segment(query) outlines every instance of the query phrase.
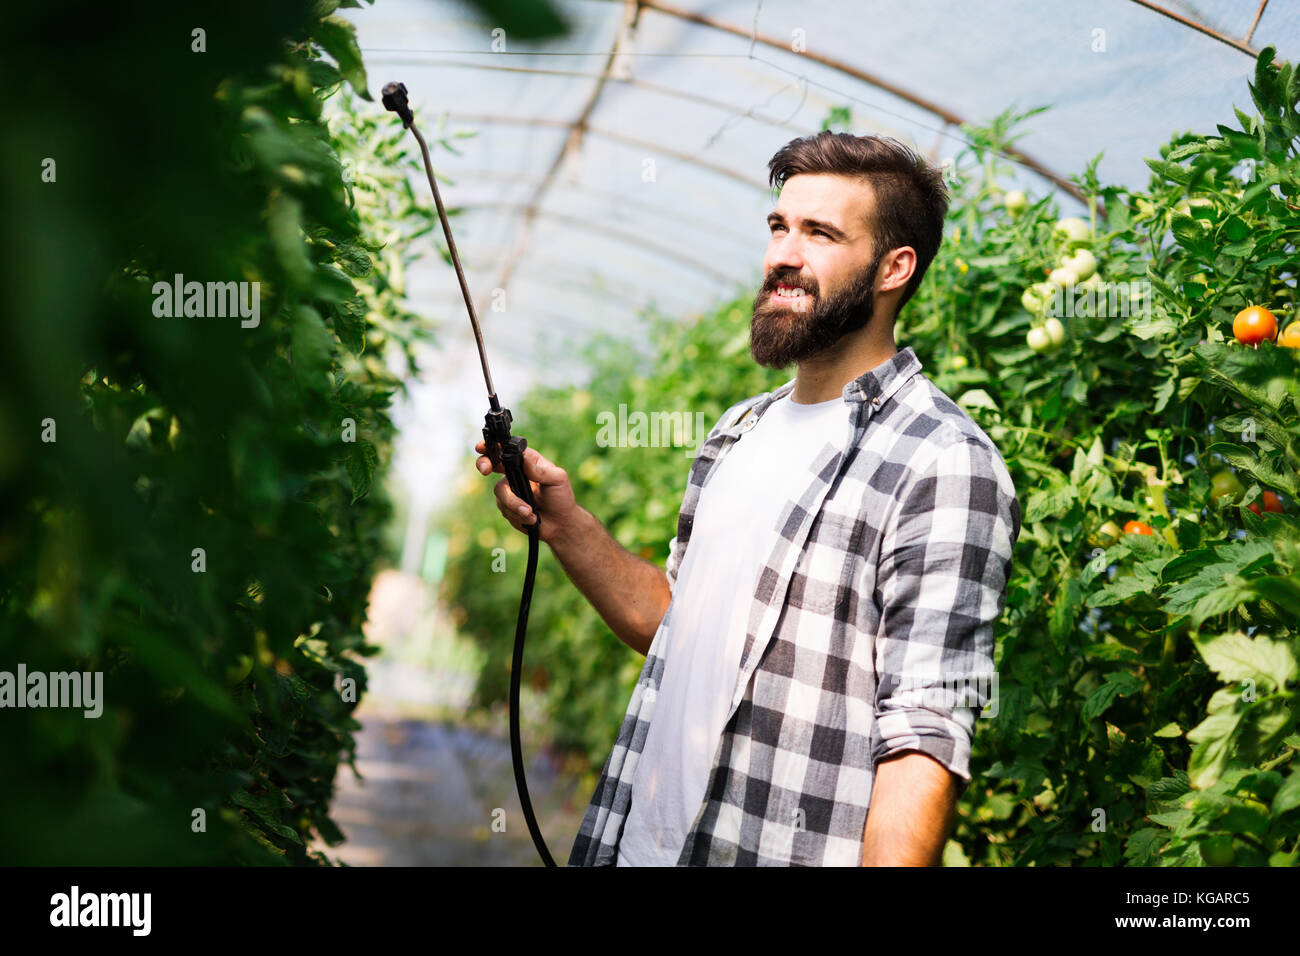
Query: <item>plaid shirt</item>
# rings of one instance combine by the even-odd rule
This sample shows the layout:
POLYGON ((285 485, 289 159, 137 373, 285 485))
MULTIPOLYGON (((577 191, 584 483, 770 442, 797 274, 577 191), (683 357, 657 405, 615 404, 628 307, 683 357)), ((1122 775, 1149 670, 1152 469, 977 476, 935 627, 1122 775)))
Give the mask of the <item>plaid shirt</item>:
MULTIPOLYGON (((828 443, 808 467, 807 489, 787 504, 773 529, 774 545, 757 579, 738 678, 704 795, 676 865, 859 865, 876 762, 907 750, 929 754, 967 786, 974 716, 988 700, 980 685, 993 674, 994 625, 1000 616, 1022 512, 1000 452, 970 417, 927 378, 909 346, 845 386, 846 423, 843 445, 828 443)), ((569 865, 614 865, 639 757, 651 722, 665 661, 661 654, 673 612, 671 601, 651 646, 571 853, 569 865)), ((672 589, 690 539, 699 493, 716 465, 773 402, 793 390, 794 381, 728 408, 702 444, 693 461, 665 573, 672 589)))

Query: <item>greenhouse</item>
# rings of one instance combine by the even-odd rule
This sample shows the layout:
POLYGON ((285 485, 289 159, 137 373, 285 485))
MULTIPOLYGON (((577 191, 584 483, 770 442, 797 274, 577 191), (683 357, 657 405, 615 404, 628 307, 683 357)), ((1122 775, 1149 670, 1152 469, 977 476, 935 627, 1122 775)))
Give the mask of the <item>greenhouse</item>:
MULTIPOLYGON (((954 0, 278 0, 193 8, 144 0, 114 14, 86 4, 12 10, 2 60, 13 81, 5 181, 12 302, 0 419, 2 622, 0 633, 0 863, 23 867, 179 867, 887 866, 1145 869, 1300 866, 1300 67, 1300 7, 1280 0, 959 3, 954 0)), ((51 924, 80 926, 76 879, 48 870, 63 895, 51 924)))

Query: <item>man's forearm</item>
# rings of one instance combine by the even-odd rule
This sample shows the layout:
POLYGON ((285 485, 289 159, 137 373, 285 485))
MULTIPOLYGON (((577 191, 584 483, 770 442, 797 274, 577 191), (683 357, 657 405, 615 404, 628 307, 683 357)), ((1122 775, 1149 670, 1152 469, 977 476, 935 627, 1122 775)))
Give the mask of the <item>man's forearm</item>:
POLYGON ((576 517, 565 525, 564 530, 549 541, 549 545, 570 579, 589 601, 618 638, 642 654, 646 654, 671 599, 671 592, 664 569, 629 552, 612 537, 596 518, 580 507, 576 517))
POLYGON ((942 852, 954 820, 958 789, 956 778, 936 760, 925 754, 913 751, 878 763, 864 833, 862 866, 936 866, 941 862, 942 852))

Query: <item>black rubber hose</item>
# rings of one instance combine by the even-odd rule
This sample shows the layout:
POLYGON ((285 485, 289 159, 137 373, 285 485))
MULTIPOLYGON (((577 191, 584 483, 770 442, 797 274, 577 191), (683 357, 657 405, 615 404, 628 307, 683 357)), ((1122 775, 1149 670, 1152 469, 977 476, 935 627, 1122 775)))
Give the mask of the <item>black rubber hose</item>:
POLYGON ((512 760, 516 784, 524 815, 532 840, 546 867, 557 867, 544 841, 531 804, 525 777, 520 734, 520 697, 524 644, 539 552, 539 538, 537 524, 528 527, 529 544, 528 563, 518 613, 512 661, 509 708, 510 712, 510 733, 512 760))

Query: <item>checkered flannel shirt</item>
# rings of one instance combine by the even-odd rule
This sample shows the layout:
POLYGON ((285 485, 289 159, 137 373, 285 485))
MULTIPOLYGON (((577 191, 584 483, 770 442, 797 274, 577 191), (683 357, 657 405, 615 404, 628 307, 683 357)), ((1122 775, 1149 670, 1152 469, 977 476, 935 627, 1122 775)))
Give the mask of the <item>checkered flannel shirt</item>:
MULTIPOLYGON (((788 502, 772 530, 775 544, 756 582, 739 673, 706 788, 676 865, 859 865, 876 763, 906 750, 926 753, 954 774, 965 791, 975 716, 989 701, 987 678, 993 673, 994 626, 1001 614, 1021 512, 1013 484, 997 447, 966 413, 929 380, 911 346, 844 386, 846 417, 843 445, 828 443, 807 467, 808 484, 799 498, 788 502)), ((671 602, 651 646, 571 853, 568 865, 613 865, 632 798, 632 784, 655 707, 673 609, 671 602)), ((666 568, 670 589, 676 584, 702 488, 716 465, 774 401, 792 391, 794 381, 728 408, 694 456, 666 568)))

